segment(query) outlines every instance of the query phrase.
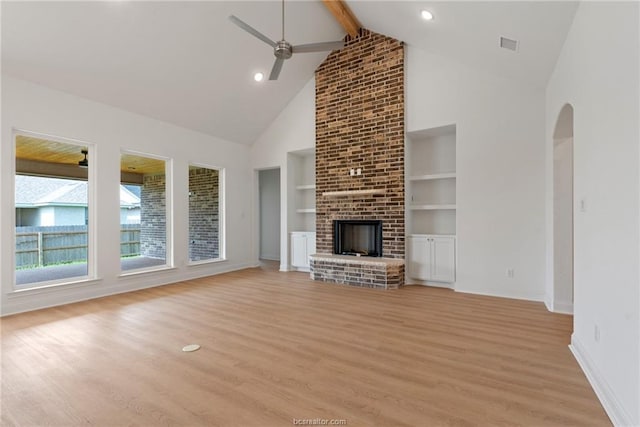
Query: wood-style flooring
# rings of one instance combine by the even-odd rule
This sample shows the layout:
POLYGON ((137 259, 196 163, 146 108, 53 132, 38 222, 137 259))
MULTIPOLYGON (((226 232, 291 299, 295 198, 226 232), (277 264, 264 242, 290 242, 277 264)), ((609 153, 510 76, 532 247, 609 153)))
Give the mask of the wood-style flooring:
POLYGON ((3 318, 2 323, 1 426, 81 425, 106 426, 138 425, 143 426, 286 426, 306 420, 318 423, 344 419, 347 426, 515 426, 607 426, 611 424, 568 348, 573 318, 547 312, 543 304, 457 293, 443 289, 413 286, 394 291, 381 291, 312 282, 305 273, 280 273, 272 265, 3 318), (192 353, 181 352, 184 344, 199 343, 202 349, 192 353))

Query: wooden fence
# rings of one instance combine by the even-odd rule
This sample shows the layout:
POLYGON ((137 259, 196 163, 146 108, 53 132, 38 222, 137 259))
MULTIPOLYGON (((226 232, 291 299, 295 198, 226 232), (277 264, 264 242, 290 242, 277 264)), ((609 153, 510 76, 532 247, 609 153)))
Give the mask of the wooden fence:
MULTIPOLYGON (((54 226, 52 227, 16 227, 16 268, 30 268, 51 265, 87 261, 87 249, 88 235, 86 226, 54 226)), ((121 225, 120 236, 120 251, 121 257, 140 255, 140 224, 121 225)))

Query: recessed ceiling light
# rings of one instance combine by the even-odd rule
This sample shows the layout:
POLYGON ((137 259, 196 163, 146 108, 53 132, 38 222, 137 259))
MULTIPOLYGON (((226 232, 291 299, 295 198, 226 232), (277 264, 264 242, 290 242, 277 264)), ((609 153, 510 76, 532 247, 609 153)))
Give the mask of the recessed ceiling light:
POLYGON ((421 16, 423 19, 428 21, 433 19, 433 15, 430 11, 426 10, 422 10, 421 12, 421 16))
POLYGON ((254 74, 254 79, 257 83, 258 82, 262 81, 264 77, 263 73, 259 72, 258 72, 254 74))

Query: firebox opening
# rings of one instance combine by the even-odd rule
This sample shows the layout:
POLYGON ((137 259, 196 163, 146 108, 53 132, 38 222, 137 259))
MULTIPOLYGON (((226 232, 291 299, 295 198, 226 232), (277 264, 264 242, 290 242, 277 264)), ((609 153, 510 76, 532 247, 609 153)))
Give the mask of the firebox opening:
POLYGON ((378 257, 382 257, 382 221, 376 220, 334 220, 334 233, 333 237, 334 249, 334 254, 361 256, 378 257))

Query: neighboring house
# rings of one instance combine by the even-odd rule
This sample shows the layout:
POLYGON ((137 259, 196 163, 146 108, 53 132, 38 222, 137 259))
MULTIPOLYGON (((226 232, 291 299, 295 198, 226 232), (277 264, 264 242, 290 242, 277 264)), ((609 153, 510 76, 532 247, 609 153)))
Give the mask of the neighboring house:
MULTIPOLYGON (((46 226, 79 225, 87 224, 88 218, 88 211, 87 207, 88 195, 87 182, 75 180, 20 175, 16 175, 15 195, 16 207, 16 226, 46 226)), ((135 224, 140 223, 140 198, 121 184, 120 189, 120 224, 135 224)))

